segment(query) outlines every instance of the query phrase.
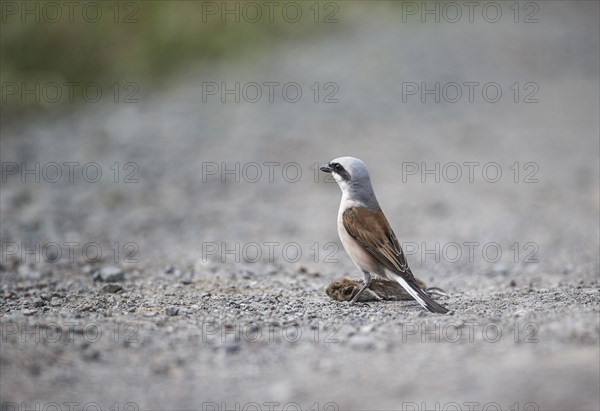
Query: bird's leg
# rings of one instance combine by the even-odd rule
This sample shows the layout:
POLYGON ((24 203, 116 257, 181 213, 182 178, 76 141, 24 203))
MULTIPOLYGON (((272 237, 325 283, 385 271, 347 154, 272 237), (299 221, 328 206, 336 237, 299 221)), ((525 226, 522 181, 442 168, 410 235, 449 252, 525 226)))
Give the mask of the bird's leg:
POLYGON ((350 302, 350 304, 354 304, 358 299, 363 292, 370 286, 372 279, 372 278, 369 272, 364 271, 364 284, 362 287, 353 298, 350 302))

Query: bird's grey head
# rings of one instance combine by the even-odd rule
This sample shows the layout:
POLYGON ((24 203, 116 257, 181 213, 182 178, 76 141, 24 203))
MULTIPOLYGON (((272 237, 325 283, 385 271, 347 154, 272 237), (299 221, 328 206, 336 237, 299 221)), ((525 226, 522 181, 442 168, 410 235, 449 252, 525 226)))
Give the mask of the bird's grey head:
POLYGON ((330 162, 320 168, 321 171, 332 174, 342 191, 344 196, 363 203, 366 205, 376 205, 377 201, 374 193, 372 187, 367 167, 360 159, 352 157, 340 157, 330 161, 330 162))

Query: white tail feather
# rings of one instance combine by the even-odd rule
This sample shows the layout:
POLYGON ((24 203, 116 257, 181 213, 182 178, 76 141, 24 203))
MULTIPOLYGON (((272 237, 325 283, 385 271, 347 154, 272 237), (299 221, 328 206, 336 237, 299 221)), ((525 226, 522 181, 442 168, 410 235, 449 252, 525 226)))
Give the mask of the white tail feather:
POLYGON ((442 313, 446 313, 449 311, 447 309, 437 303, 429 297, 425 297, 419 293, 420 289, 418 290, 414 288, 418 285, 413 285, 409 283, 401 276, 396 274, 393 277, 421 306, 429 311, 434 312, 442 313))

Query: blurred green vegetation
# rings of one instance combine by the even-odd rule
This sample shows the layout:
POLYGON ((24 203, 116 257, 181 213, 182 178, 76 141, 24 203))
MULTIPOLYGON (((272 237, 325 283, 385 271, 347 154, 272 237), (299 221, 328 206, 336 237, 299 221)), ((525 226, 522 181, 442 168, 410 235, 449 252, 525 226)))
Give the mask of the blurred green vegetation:
MULTIPOLYGON (((69 8, 65 2, 3 1, 0 45, 0 68, 3 86, 9 83, 29 86, 36 82, 93 82, 109 84, 119 81, 150 81, 155 84, 167 79, 169 74, 193 61, 231 58, 278 44, 283 39, 321 35, 326 25, 322 22, 327 18, 339 18, 341 11, 337 2, 317 2, 318 18, 315 9, 315 2, 294 2, 301 5, 303 16, 297 23, 282 18, 282 10, 289 1, 280 1, 271 20, 267 8, 261 6, 262 17, 255 23, 256 8, 244 9, 246 2, 215 2, 167 0, 159 1, 118 1, 72 2, 69 8), (222 6, 232 10, 239 6, 240 22, 235 22, 236 14, 227 14, 223 23, 222 6)), ((2 90, 2 120, 40 108, 40 104, 2 90)), ((295 9, 291 7, 287 14, 293 18, 295 9)))

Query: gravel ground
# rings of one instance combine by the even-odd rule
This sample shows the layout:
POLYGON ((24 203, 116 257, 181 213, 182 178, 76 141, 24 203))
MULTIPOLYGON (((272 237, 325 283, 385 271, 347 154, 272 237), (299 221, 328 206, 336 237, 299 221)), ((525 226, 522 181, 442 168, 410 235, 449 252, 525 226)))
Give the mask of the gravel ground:
POLYGON ((359 14, 340 5, 340 23, 325 26, 319 40, 298 40, 227 63, 207 63, 188 68, 162 90, 142 87, 138 104, 90 104, 2 125, 1 265, 1 391, 4 410, 44 409, 54 402, 60 407, 142 410, 224 409, 413 410, 435 409, 592 410, 600 409, 599 226, 599 3, 539 2, 538 24, 513 23, 508 3, 502 3, 506 19, 490 24, 476 14, 475 22, 405 23, 387 8, 372 7, 359 14), (341 248, 335 226, 340 190, 315 173, 314 165, 342 155, 355 155, 369 165, 376 192, 418 278, 449 293, 438 301, 453 310, 453 315, 431 315, 409 300, 350 305, 330 300, 323 290, 331 281, 360 275, 341 248), (299 102, 291 104, 275 93, 274 102, 220 101, 218 95, 202 100, 205 83, 296 82, 304 92, 299 102), (496 82, 503 93, 499 102, 488 103, 477 88, 473 104, 464 96, 456 103, 402 93, 423 82, 430 88, 435 83, 496 82), (72 182, 66 174, 55 183, 48 163, 78 162, 72 182), (40 163, 40 183, 31 176, 5 167, 12 162, 31 168, 40 163), (95 162, 103 173, 97 182, 81 177, 83 166, 95 162), (435 169, 438 162, 440 182, 422 169, 435 169), (316 104, 311 86, 317 81, 321 92, 316 104), (511 86, 517 81, 520 93, 516 104, 511 86), (466 162, 476 162, 471 183, 466 162), (334 90, 338 103, 322 102, 334 90), (538 103, 522 102, 532 92, 538 103), (455 162, 463 174, 455 183, 455 162), (503 175, 494 183, 497 168, 503 175))

